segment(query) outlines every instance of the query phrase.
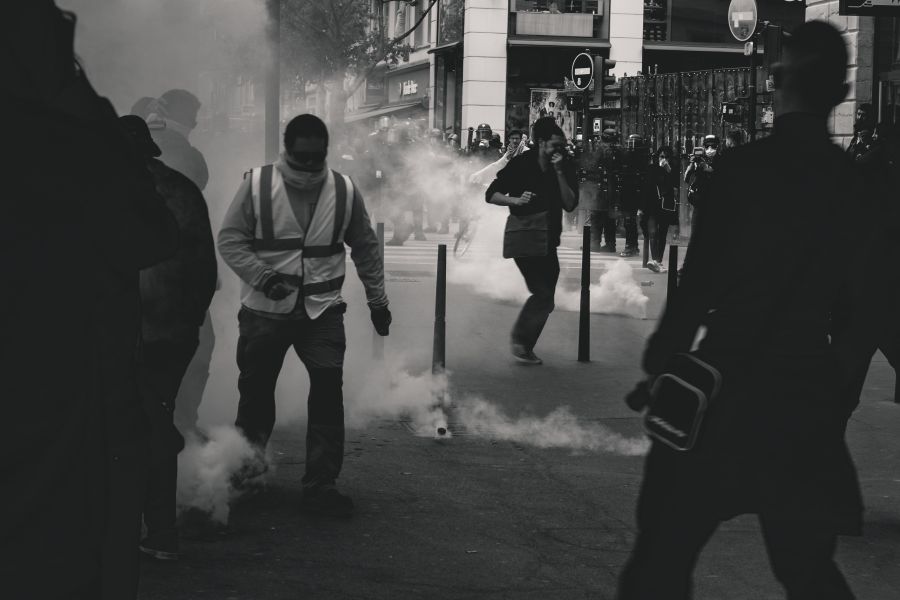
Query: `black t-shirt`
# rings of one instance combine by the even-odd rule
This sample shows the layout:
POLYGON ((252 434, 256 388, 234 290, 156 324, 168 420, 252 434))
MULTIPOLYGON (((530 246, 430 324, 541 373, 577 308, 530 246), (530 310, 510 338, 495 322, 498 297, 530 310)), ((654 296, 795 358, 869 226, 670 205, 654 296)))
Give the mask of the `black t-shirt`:
MULTIPOLYGON (((509 206, 511 214, 518 216, 524 216, 546 211, 548 215, 548 223, 551 240, 555 247, 559 245, 562 228, 562 200, 558 180, 554 168, 549 164, 546 171, 542 171, 539 163, 537 150, 531 150, 512 159, 499 173, 486 192, 486 199, 489 200, 495 192, 513 196, 520 196, 527 190, 537 195, 531 202, 523 206, 509 206)), ((578 189, 575 163, 570 159, 565 159, 563 168, 566 180, 573 193, 577 195, 578 189)))

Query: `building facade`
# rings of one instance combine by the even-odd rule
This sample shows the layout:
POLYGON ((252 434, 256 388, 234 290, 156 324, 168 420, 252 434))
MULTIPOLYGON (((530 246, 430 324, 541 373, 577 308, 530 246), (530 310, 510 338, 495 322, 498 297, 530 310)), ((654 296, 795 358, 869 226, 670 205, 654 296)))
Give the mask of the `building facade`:
MULTIPOLYGON (((613 74, 620 78, 645 73, 670 73, 748 67, 743 45, 732 38, 727 25, 728 0, 439 0, 409 39, 414 49, 408 60, 395 66, 381 65, 348 103, 347 120, 382 127, 398 122, 411 122, 421 128, 437 128, 446 136, 455 132, 464 146, 468 130, 486 124, 502 136, 512 129, 527 129, 538 116, 553 115, 568 135, 575 138, 581 128, 582 112, 565 110, 563 89, 573 58, 582 51, 616 60, 613 74)), ((857 105, 868 102, 895 118, 900 102, 900 29, 897 18, 840 15, 837 0, 758 0, 759 19, 791 29, 806 20, 821 19, 831 21, 844 33, 850 52, 850 96, 833 112, 832 125, 836 139, 847 144, 853 132, 853 121, 857 105)), ((421 0, 413 5, 393 2, 382 6, 391 37, 410 28, 430 5, 430 0, 421 0)))

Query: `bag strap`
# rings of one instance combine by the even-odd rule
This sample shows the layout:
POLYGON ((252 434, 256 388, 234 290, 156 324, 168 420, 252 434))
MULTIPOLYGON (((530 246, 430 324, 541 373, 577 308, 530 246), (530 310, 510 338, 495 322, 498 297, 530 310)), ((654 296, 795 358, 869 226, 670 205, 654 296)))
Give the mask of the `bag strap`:
POLYGON ((260 170, 259 197, 260 211, 259 215, 262 233, 262 241, 267 242, 274 240, 274 232, 272 202, 272 190, 273 168, 272 164, 264 165, 260 170))
POLYGON ((334 227, 332 241, 333 246, 339 243, 346 214, 347 197, 348 193, 346 182, 343 176, 336 171, 332 171, 335 184, 335 191, 336 199, 334 227))

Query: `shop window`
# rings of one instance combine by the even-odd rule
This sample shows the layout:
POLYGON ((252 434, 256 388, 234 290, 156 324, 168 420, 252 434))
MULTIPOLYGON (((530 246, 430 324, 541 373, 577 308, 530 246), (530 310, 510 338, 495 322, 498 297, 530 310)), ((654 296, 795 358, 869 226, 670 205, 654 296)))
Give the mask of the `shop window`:
POLYGON ((644 13, 643 38, 647 41, 668 41, 668 6, 669 0, 644 0, 644 13))
POLYGON ((528 12, 561 13, 602 14, 603 5, 601 0, 511 0, 510 7, 512 12, 528 12))
MULTIPOLYGON (((668 33, 669 40, 677 42, 737 44, 727 25, 727 14, 729 2, 722 0, 652 0, 656 4, 666 4, 671 25, 668 33)), ((758 2, 759 21, 768 21, 783 26, 789 31, 805 21, 805 3, 799 2, 768 1, 770 2, 758 2)), ((645 7, 651 0, 645 0, 645 7)))
POLYGON ((463 34, 464 12, 464 0, 439 0, 438 39, 438 44, 441 45, 458 42, 462 41, 463 34))

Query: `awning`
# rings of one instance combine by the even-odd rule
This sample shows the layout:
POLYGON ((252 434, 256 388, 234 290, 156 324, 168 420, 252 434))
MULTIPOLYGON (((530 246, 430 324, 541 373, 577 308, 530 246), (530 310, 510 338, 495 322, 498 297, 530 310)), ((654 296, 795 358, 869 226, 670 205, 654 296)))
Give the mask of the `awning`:
POLYGON ((693 52, 722 53, 744 53, 744 45, 722 44, 710 44, 679 42, 645 42, 643 45, 644 50, 674 51, 693 52))
POLYGON ((582 38, 549 36, 513 36, 508 39, 509 46, 533 47, 567 47, 590 48, 610 48, 610 43, 606 40, 600 40, 593 38, 582 38))
POLYGON ((397 73, 401 73, 412 70, 416 70, 428 68, 430 67, 430 60, 424 60, 422 61, 418 61, 414 63, 404 63, 388 70, 384 74, 389 77, 397 73))
POLYGON ((416 101, 381 107, 377 109, 361 113, 345 114, 345 122, 353 122, 371 118, 380 117, 386 115, 391 114, 415 107, 424 108, 420 99, 416 101))
POLYGON ((456 42, 448 43, 443 45, 437 46, 428 50, 426 54, 434 54, 454 50, 462 45, 461 40, 456 42))

